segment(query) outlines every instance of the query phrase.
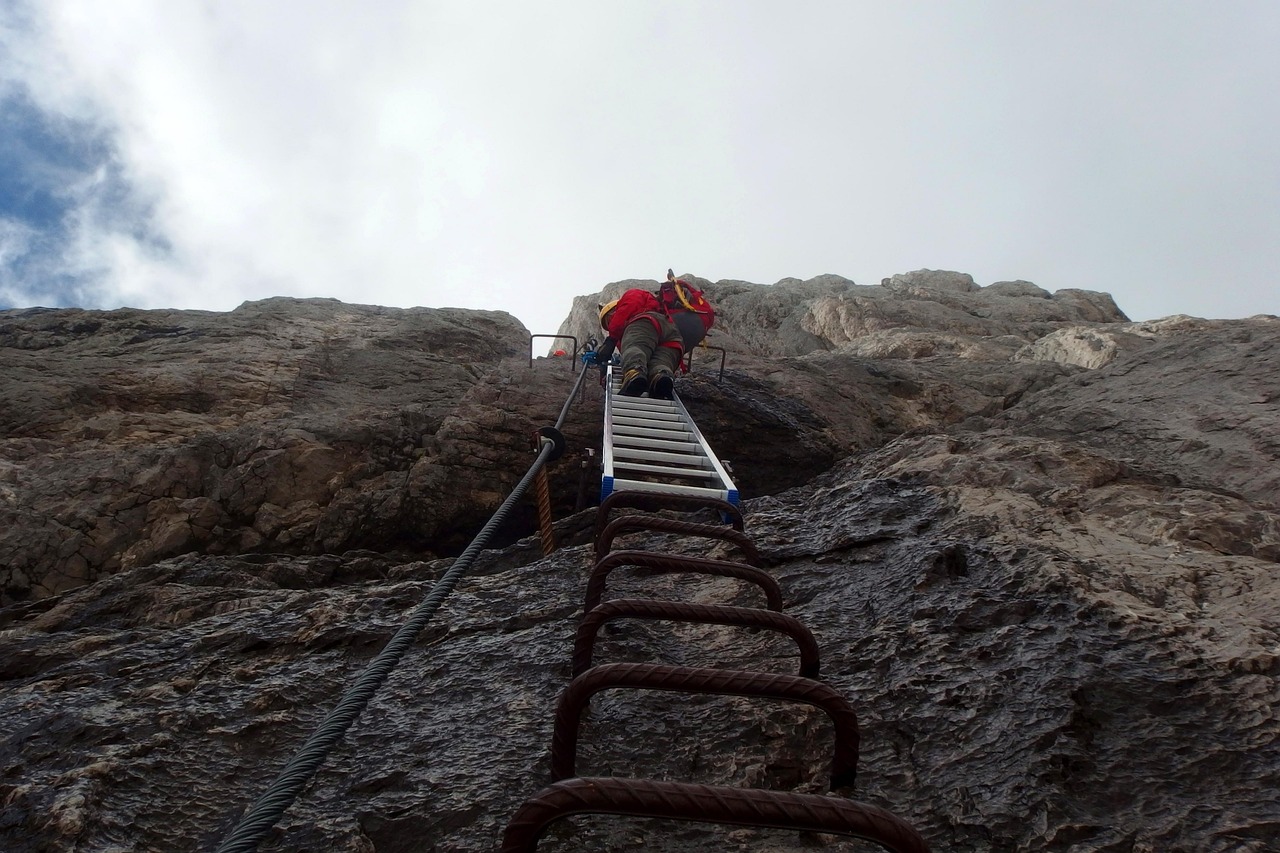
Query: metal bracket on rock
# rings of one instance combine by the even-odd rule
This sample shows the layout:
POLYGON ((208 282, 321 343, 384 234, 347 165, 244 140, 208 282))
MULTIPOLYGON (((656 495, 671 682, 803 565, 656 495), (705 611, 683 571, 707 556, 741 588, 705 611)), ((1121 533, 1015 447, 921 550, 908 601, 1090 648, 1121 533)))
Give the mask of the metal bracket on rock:
POLYGON ((535 450, 540 450, 543 442, 549 442, 553 445, 553 449, 547 461, 555 461, 563 455, 566 447, 566 441, 562 433, 554 427, 545 426, 537 429, 535 433, 535 450))

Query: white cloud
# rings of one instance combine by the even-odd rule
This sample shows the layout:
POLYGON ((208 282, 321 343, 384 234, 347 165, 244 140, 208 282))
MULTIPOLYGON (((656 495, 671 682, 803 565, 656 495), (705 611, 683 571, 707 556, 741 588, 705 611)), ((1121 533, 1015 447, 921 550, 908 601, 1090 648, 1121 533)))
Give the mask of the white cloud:
POLYGON ((1280 11, 1270 2, 1237 2, 1213 9, 1157 3, 838 3, 510 2, 218 2, 45 0, 27 7, 21 38, 5 37, 9 69, 45 107, 108 127, 132 202, 126 209, 89 197, 77 218, 69 270, 102 270, 102 304, 219 308, 274 294, 331 296, 355 302, 506 308, 536 331, 553 331, 574 296, 623 277, 658 277, 667 266, 709 277, 765 281, 835 272, 866 282, 917 267, 962 269, 982 281, 1026 277, 1044 286, 1107 289, 1135 317, 1182 312, 1221 316, 1276 311, 1278 178, 1275 50, 1280 11))

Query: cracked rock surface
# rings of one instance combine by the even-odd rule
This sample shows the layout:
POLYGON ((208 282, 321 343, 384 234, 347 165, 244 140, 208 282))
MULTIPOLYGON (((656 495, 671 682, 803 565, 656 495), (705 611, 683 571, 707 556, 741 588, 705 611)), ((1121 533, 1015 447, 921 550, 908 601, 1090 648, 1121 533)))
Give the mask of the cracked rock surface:
MULTIPOLYGON (((703 431, 740 474, 749 532, 782 588, 786 609, 816 634, 824 680, 848 698, 860 720, 858 784, 840 792, 906 818, 940 851, 1270 851, 1280 849, 1280 571, 1279 321, 1178 319, 1137 325, 1109 315, 1094 294, 1052 299, 1025 281, 980 287, 954 274, 914 275, 880 286, 953 308, 988 297, 1000 310, 963 334, 914 323, 913 340, 784 351, 767 330, 732 354, 722 380, 699 368, 677 386, 703 431), (1008 319, 1024 309, 997 301, 1039 300, 1023 327, 1008 319)), ((456 550, 528 466, 528 433, 553 419, 575 376, 562 359, 525 361, 523 330, 505 315, 474 312, 420 317, 323 301, 271 300, 230 312, 6 312, 0 318, 8 404, 0 415, 0 554, 8 571, 38 575, 33 553, 71 579, 12 589, 0 622, 0 850, 211 850, 443 574, 456 550), (323 358, 323 330, 348 313, 341 380, 297 379, 323 358), (450 356, 412 351, 405 329, 440 320, 450 356), (395 374, 382 350, 399 352, 411 375, 395 374), (255 366, 279 356, 278 381, 255 366), (519 346, 493 354, 504 334, 519 346)), ((552 471, 562 549, 543 559, 535 537, 485 551, 261 849, 488 852, 521 802, 547 784, 554 708, 565 685, 590 562, 592 512, 571 512, 579 481, 575 449, 598 443, 599 390, 589 383, 565 425, 571 451, 552 471)), ((827 788, 833 730, 823 713, 804 704, 614 689, 595 696, 580 730, 576 772, 823 793, 827 788)), ((600 632, 594 659, 796 672, 796 643, 771 632, 622 619, 600 632)), ((540 851, 868 850, 827 836, 581 816, 553 825, 540 851)), ((607 594, 760 607, 760 590, 736 580, 621 569, 610 576, 607 594)), ((733 545, 640 532, 615 546, 735 559, 733 545)), ((823 280, 772 294, 781 329, 844 284, 823 280)))

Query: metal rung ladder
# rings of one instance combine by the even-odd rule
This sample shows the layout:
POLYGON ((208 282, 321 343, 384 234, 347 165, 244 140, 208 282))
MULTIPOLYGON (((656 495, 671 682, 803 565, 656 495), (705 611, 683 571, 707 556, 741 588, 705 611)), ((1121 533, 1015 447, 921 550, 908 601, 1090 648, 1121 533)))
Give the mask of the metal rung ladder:
POLYGON ((616 491, 648 491, 718 498, 737 505, 739 493, 724 465, 717 458, 677 395, 670 401, 645 397, 625 397, 620 394, 622 369, 615 364, 607 368, 604 423, 603 472, 600 496, 601 501, 616 491))

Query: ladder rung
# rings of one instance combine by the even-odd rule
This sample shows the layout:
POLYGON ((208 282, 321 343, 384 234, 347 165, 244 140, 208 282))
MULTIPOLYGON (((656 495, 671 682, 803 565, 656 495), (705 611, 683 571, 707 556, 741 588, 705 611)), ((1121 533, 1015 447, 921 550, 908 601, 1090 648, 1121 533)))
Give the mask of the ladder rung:
POLYGON ((691 450, 702 453, 701 447, 695 442, 687 442, 629 436, 614 436, 613 448, 617 449, 629 447, 638 448, 649 448, 687 452, 691 450))
POLYGON ((718 480, 719 475, 714 471, 703 469, 684 468, 620 461, 615 461, 614 466, 615 470, 623 469, 657 475, 689 477, 689 478, 718 480))
POLYGON ((687 429, 684 422, 678 418, 650 418, 650 416, 625 414, 627 415, 613 415, 613 424, 627 424, 633 427, 652 427, 656 429, 687 429))
POLYGON ((639 397, 630 397, 618 395, 614 395, 612 399, 612 405, 619 408, 659 409, 669 411, 676 411, 676 406, 673 400, 666 400, 657 398, 639 397))
POLYGON ((619 479, 615 477, 612 483, 613 491, 645 491, 714 497, 724 500, 729 500, 731 496, 727 490, 667 483, 652 483, 641 481, 619 479))
POLYGON ((680 423, 683 419, 676 412, 663 410, 631 409, 625 409, 615 406, 614 415, 615 420, 619 418, 632 418, 656 421, 680 423))
POLYGON ((615 436, 639 436, 653 438, 661 438, 671 440, 677 439, 682 436, 689 436, 693 434, 686 430, 678 430, 647 428, 625 425, 621 427, 615 424, 614 431, 615 436))
POLYGON ((638 459, 643 461, 660 462, 667 462, 688 465, 705 469, 711 467, 704 454, 698 453, 689 453, 683 454, 614 446, 614 458, 638 459))

